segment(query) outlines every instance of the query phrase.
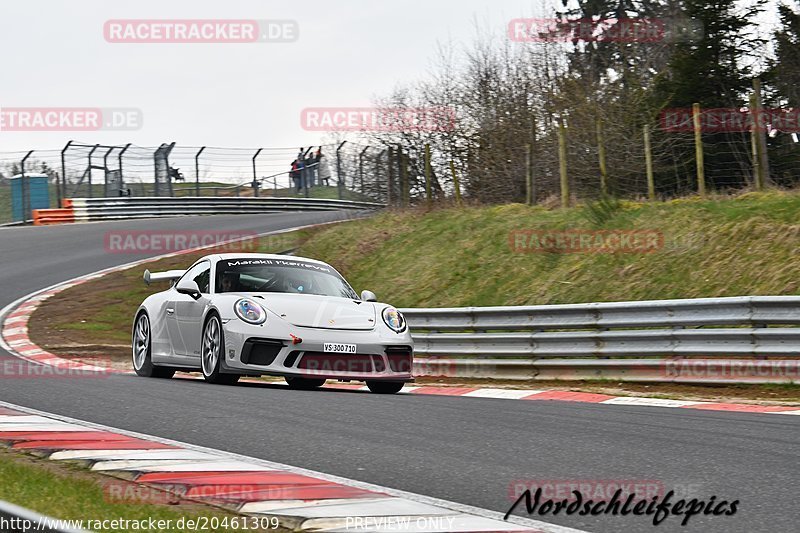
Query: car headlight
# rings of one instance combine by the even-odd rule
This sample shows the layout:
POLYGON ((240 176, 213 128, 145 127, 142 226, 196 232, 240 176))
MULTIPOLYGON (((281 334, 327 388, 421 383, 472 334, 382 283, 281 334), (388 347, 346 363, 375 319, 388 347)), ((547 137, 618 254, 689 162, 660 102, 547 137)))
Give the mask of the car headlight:
POLYGON ((262 324, 267 320, 266 311, 259 304, 248 298, 241 298, 234 305, 234 310, 236 315, 245 322, 256 325, 262 324))
POLYGON ((396 309, 392 307, 388 307, 383 310, 382 315, 384 321, 388 327, 397 333, 403 332, 406 328, 406 322, 402 314, 396 309))

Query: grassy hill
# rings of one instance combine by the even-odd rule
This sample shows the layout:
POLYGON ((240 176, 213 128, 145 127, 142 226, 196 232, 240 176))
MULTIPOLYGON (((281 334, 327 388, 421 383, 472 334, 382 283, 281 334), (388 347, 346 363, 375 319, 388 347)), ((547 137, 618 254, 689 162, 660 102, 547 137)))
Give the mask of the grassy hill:
POLYGON ((704 200, 693 198, 650 204, 608 200, 566 210, 555 210, 517 205, 386 212, 372 219, 335 226, 316 233, 299 249, 298 254, 321 259, 336 265, 358 290, 371 289, 383 300, 399 306, 469 306, 543 304, 719 296, 800 294, 800 193, 770 192, 704 200), (514 232, 525 234, 525 230, 604 235, 644 230, 659 238, 656 249, 608 252, 584 249, 567 253, 547 252, 530 246, 525 254, 514 250, 514 232))

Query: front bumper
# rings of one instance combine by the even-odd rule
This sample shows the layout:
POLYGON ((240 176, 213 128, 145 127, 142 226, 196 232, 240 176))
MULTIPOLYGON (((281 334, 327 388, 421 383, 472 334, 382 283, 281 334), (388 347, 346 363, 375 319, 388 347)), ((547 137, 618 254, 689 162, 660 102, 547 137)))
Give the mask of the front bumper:
POLYGON ((340 330, 297 327, 284 322, 273 321, 261 326, 254 326, 233 318, 223 324, 225 335, 225 354, 223 371, 251 375, 268 375, 362 381, 412 381, 413 342, 409 331, 397 334, 379 326, 369 331, 357 330, 340 330), (356 344, 357 350, 355 354, 324 352, 324 343, 356 344), (295 343, 295 338, 300 338, 300 342, 295 343))

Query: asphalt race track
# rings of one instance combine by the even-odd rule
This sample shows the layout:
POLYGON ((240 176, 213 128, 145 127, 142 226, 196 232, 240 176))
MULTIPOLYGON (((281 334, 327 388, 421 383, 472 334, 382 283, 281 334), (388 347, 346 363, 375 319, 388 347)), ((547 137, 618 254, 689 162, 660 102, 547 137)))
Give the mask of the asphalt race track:
MULTIPOLYGON (((540 520, 598 532, 637 531, 797 531, 797 489, 800 476, 800 417, 775 415, 572 403, 410 395, 380 396, 348 391, 294 391, 276 386, 244 384, 233 387, 206 385, 203 381, 145 379, 132 376, 115 376, 98 379, 1 379, 0 400, 88 421, 256 457, 503 512, 510 507, 509 486, 517 480, 622 480, 660 483, 701 499, 740 500, 736 516, 694 516, 685 528, 678 517, 670 517, 654 528, 651 517, 532 516, 540 520)), ((139 258, 134 255, 105 253, 103 235, 110 230, 167 230, 267 231, 347 217, 344 213, 196 217, 41 227, 0 228, 0 308, 23 295, 58 282, 139 258)))

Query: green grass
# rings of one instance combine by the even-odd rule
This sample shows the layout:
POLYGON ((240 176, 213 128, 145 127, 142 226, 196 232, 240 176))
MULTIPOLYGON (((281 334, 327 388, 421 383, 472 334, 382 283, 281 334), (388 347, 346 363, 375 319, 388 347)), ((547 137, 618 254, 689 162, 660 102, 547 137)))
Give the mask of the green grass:
MULTIPOLYGON (((203 517, 231 518, 237 516, 220 509, 184 502, 173 505, 165 504, 170 498, 156 491, 143 490, 139 492, 126 482, 97 474, 90 474, 76 466, 60 464, 47 464, 43 461, 20 456, 6 451, 0 451, 0 499, 57 519, 72 520, 101 520, 108 519, 149 520, 172 520, 173 527, 164 531, 193 531, 188 528, 180 529, 174 526, 181 518, 192 519, 203 517), (112 495, 137 494, 145 498, 123 500, 112 495), (112 482, 119 490, 115 492, 107 486, 112 482)), ((119 528, 114 531, 142 531, 135 528, 119 528)), ((208 531, 231 531, 231 529, 217 528, 208 531)))
POLYGON ((705 200, 690 198, 661 203, 610 202, 561 210, 515 205, 387 212, 371 219, 339 225, 320 231, 304 244, 297 254, 329 261, 359 290, 372 289, 382 301, 390 301, 399 306, 460 306, 521 305, 748 295, 792 295, 800 293, 800 263, 796 259, 800 243, 800 193, 774 192, 705 200), (547 230, 653 230, 662 233, 665 245, 652 253, 518 253, 511 250, 509 232, 528 229, 547 230))

